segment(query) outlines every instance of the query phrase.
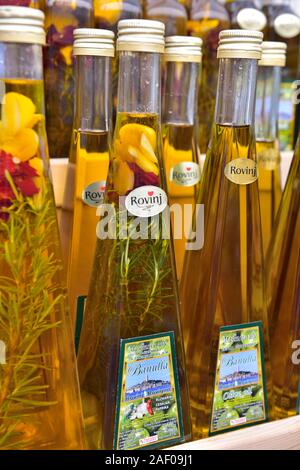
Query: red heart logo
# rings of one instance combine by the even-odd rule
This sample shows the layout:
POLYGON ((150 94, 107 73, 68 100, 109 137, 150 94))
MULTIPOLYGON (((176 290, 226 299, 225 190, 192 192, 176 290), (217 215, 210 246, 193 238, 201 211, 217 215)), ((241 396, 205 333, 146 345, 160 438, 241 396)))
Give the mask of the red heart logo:
POLYGON ((186 167, 187 171, 190 171, 191 169, 191 167, 186 167))
POLYGON ((100 189, 100 191, 105 191, 106 187, 107 186, 101 186, 100 189))
POLYGON ((148 194, 150 196, 151 196, 155 193, 153 191, 149 191, 148 194))

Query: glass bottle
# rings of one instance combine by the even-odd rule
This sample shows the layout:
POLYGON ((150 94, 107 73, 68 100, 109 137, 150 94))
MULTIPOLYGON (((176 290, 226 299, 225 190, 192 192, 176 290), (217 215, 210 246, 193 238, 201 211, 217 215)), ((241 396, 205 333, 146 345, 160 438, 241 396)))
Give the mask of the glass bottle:
POLYGON ((243 30, 221 31, 218 52, 220 63, 214 130, 204 166, 197 203, 204 205, 204 243, 201 250, 186 252, 180 291, 188 375, 189 379, 193 428, 193 437, 198 438, 266 420, 268 412, 266 381, 270 393, 270 366, 268 336, 268 323, 265 305, 263 275, 263 257, 253 118, 254 114, 257 71, 257 61, 261 56, 262 32, 243 30))
POLYGON ((267 24, 267 20, 266 16, 262 10, 262 0, 226 0, 226 7, 229 13, 232 28, 250 29, 252 30, 263 31, 267 24))
POLYGON ((217 49, 218 43, 218 37, 221 30, 228 29, 230 25, 229 20, 229 16, 224 6, 218 3, 217 0, 192 0, 189 10, 188 30, 190 35, 200 37, 203 41, 203 55, 200 91, 198 97, 199 138, 198 143, 201 153, 205 154, 207 150, 213 124, 218 75, 217 49))
POLYGON ((119 22, 118 47, 120 67, 118 93, 118 110, 105 201, 101 208, 102 213, 97 229, 98 238, 93 271, 86 306, 78 353, 78 364, 85 419, 87 440, 90 448, 113 449, 131 449, 149 446, 160 447, 184 441, 190 437, 189 408, 182 337, 181 333, 174 256, 169 233, 164 238, 162 231, 165 223, 162 211, 167 206, 167 197, 163 189, 164 183, 161 154, 160 103, 160 55, 164 50, 164 25, 160 22, 145 20, 124 20, 119 22))
POLYGON ((83 445, 83 428, 71 325, 67 307, 66 291, 62 277, 62 266, 55 206, 51 182, 45 126, 42 57, 42 47, 45 43, 44 14, 38 10, 21 7, 0 7, 0 68, 1 104, 0 166, 0 350, 0 449, 81 449, 83 445))
POLYGON ((43 0, 0 0, 0 6, 18 6, 29 7, 38 9, 42 9, 43 5, 43 0))
POLYGON ((256 111, 255 117, 256 137, 256 145, 259 173, 259 180, 258 178, 261 211, 264 252, 266 252, 270 239, 275 218, 281 198, 280 153, 279 149, 278 130, 278 110, 280 94, 281 70, 285 66, 286 56, 286 44, 282 42, 263 42, 262 47, 262 58, 259 63, 257 86, 256 111))
POLYGON ((165 32, 166 36, 181 35, 187 35, 187 12, 185 6, 177 0, 145 0, 144 5, 144 17, 150 20, 157 20, 162 21, 165 25, 165 32))
POLYGON ((94 0, 94 4, 95 26, 98 28, 102 28, 109 29, 117 33, 117 26, 118 22, 122 19, 138 19, 142 17, 142 0, 127 0, 123 1, 119 0, 94 0))
POLYGON ((112 125, 111 118, 111 64, 114 53, 114 33, 108 30, 90 29, 78 29, 74 31, 75 83, 76 94, 75 101, 73 133, 64 196, 62 216, 62 226, 65 239, 64 253, 69 251, 68 270, 68 287, 71 310, 71 316, 75 318, 77 301, 78 297, 87 296, 96 242, 96 227, 98 220, 96 213, 97 207, 102 201, 106 183, 109 160, 110 133, 112 125))
POLYGON ((274 415, 276 419, 292 416, 299 412, 300 394, 299 380, 300 376, 300 364, 299 357, 300 343, 299 298, 300 288, 299 284, 300 276, 300 138, 298 140, 294 156, 280 205, 278 211, 266 261, 266 272, 267 302, 270 325, 272 367, 274 390, 274 415))
POLYGON ((265 39, 269 41, 283 41, 287 43, 287 56, 286 65, 282 71, 282 75, 281 92, 279 108, 279 130, 280 146, 281 150, 292 150, 295 122, 295 107, 293 101, 293 95, 294 89, 292 85, 295 80, 299 77, 299 68, 300 64, 299 59, 300 50, 299 46, 300 36, 300 20, 293 8, 291 0, 264 0, 264 5, 263 9, 268 19, 267 27, 265 28, 264 35, 265 39))
POLYGON ((163 100, 163 157, 167 182, 168 195, 170 207, 174 207, 172 226, 177 273, 177 278, 180 280, 186 244, 190 229, 195 201, 199 187, 200 175, 200 155, 197 140, 198 133, 197 104, 198 89, 202 54, 201 53, 202 39, 183 36, 171 36, 166 39, 166 48, 163 60, 166 62, 165 89, 163 100))
POLYGON ((47 36, 47 45, 44 56, 45 85, 46 101, 46 114, 47 132, 49 144, 49 152, 51 158, 67 158, 69 154, 72 133, 74 98, 74 88, 73 65, 72 51, 73 41, 73 33, 76 28, 93 27, 93 13, 92 0, 82 0, 78 1, 68 0, 45 0, 45 13, 46 17, 45 24, 47 36))

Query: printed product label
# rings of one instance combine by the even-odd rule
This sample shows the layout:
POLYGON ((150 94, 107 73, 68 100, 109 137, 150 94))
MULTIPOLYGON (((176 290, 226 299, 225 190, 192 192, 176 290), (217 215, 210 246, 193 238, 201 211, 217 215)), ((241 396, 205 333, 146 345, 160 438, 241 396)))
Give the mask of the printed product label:
POLYGON ((125 206, 127 210, 131 215, 139 217, 151 217, 156 215, 162 212, 166 207, 168 203, 168 199, 166 194, 163 189, 156 186, 152 186, 143 186, 135 189, 129 193, 126 197, 125 202, 125 206))
POLYGON ((228 163, 225 168, 224 173, 227 179, 236 184, 243 185, 251 184, 256 181, 258 177, 258 173, 257 164, 254 160, 243 158, 238 158, 240 159, 235 159, 228 163))
POLYGON ((258 158, 258 166, 266 170, 272 171, 279 167, 280 163, 280 155, 277 149, 268 149, 264 152, 260 151, 257 156, 258 158))
POLYGON ((196 185, 200 180, 200 172, 199 165, 193 162, 182 162, 170 169, 170 181, 177 185, 182 186, 188 187, 196 185))
POLYGON ((277 34, 282 37, 285 38, 289 39, 297 36, 300 32, 300 20, 296 15, 290 14, 282 14, 277 17, 274 22, 274 28, 277 34))
POLYGON ((262 31, 266 25, 267 23, 267 19, 265 15, 260 11, 256 9, 252 8, 243 8, 245 9, 241 9, 237 15, 237 22, 241 29, 246 29, 260 31, 262 31))
POLYGON ((183 434, 176 354, 174 336, 173 331, 160 334, 121 340, 120 349, 120 356, 115 430, 114 449, 119 450, 137 449, 147 447, 159 447, 176 443, 182 440, 183 434))
POLYGON ((261 321, 250 324, 222 327, 220 329, 217 363, 210 429, 210 434, 230 430, 237 427, 250 425, 267 420, 267 399, 265 379, 262 328, 261 321))
POLYGON ((96 207, 102 204, 103 203, 104 195, 106 187, 106 182, 104 181, 100 181, 92 183, 83 190, 82 194, 82 198, 83 202, 84 202, 91 207, 96 207))

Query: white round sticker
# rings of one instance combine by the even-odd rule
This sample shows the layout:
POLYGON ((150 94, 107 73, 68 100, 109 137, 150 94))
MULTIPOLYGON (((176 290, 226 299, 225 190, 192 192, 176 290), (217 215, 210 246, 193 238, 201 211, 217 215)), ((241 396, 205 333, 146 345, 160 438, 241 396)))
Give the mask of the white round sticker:
POLYGON ((240 10, 238 14, 237 15, 237 22, 241 29, 246 29, 260 31, 262 31, 265 27, 267 23, 267 19, 265 15, 260 11, 256 9, 252 8, 245 8, 241 10, 240 10))
POLYGON ((300 20, 296 15, 290 14, 282 14, 277 17, 274 22, 274 28, 277 34, 282 37, 285 38, 289 39, 297 36, 300 32, 300 20))
POLYGON ((151 217, 156 215, 162 212, 166 207, 168 203, 168 199, 166 194, 164 190, 158 187, 148 185, 150 186, 143 186, 135 189, 129 193, 126 197, 125 202, 125 206, 128 212, 132 215, 139 217, 151 217))
POLYGON ((170 180, 175 184, 181 186, 188 187, 196 185, 200 180, 200 175, 199 164, 192 162, 182 162, 171 168, 170 173, 170 180))
POLYGON ((102 204, 103 203, 104 195, 106 187, 106 182, 104 181, 98 181, 93 183, 92 183, 85 188, 82 192, 82 198, 83 202, 84 202, 91 207, 96 207, 102 204))

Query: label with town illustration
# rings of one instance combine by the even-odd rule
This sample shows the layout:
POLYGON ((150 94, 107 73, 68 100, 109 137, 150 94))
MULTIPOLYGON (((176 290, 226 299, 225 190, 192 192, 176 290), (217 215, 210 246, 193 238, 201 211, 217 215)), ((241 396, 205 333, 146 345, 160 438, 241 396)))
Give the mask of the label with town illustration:
POLYGON ((114 450, 128 450, 149 447, 155 448, 176 443, 182 441, 183 431, 175 344, 173 331, 149 336, 121 340, 120 349, 120 357, 118 383, 118 392, 116 410, 116 416, 114 440, 114 450))
POLYGON ((257 180, 258 176, 258 170, 256 161, 251 159, 243 158, 238 158, 229 162, 225 167, 224 173, 227 179, 236 184, 243 185, 251 184, 257 180))
POLYGON ((193 162, 181 162, 171 168, 170 173, 170 181, 177 185, 187 187, 193 186, 200 182, 200 169, 198 164, 193 162))
POLYGON ((254 8, 242 8, 237 15, 237 22, 240 28, 245 29, 251 30, 262 31, 265 27, 267 23, 267 19, 264 13, 254 8))
POLYGON ((262 326, 261 321, 248 324, 224 327, 220 328, 218 352, 210 427, 210 434, 226 431, 243 426, 247 426, 267 420, 267 398, 265 377, 262 326))

